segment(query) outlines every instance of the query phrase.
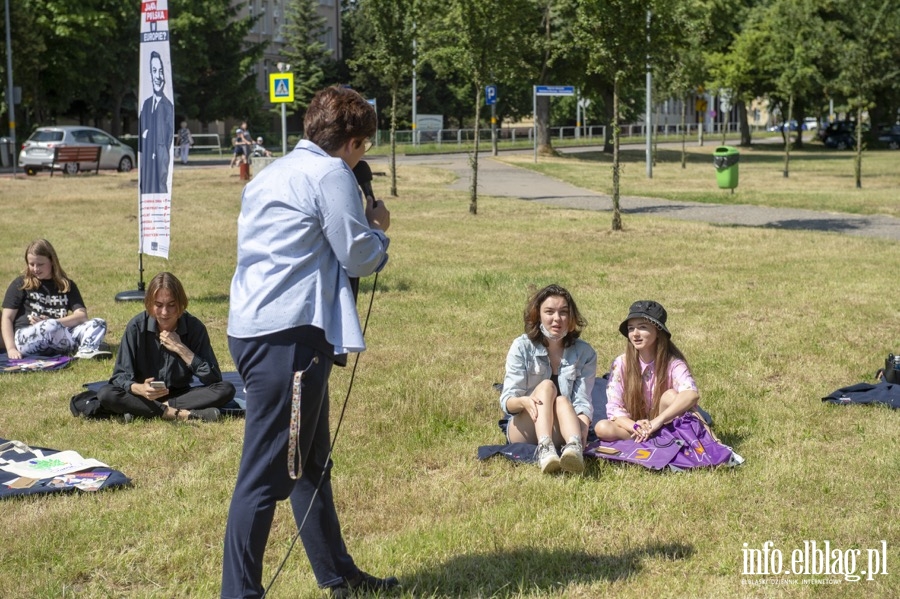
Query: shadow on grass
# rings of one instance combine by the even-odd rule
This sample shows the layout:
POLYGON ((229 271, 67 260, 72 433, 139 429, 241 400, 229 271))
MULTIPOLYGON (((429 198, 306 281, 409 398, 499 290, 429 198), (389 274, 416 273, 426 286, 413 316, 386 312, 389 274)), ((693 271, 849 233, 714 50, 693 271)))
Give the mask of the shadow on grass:
POLYGON ((709 223, 713 226, 724 227, 765 228, 787 230, 800 230, 839 233, 845 233, 869 229, 873 224, 866 218, 860 216, 853 218, 826 218, 792 219, 774 221, 761 225, 752 225, 709 223))
POLYGON ((509 597, 527 593, 559 593, 570 583, 589 584, 599 580, 611 581, 624 580, 641 572, 644 568, 644 562, 649 559, 685 560, 694 554, 694 546, 681 543, 656 544, 651 543, 622 553, 596 555, 580 551, 542 549, 538 548, 460 555, 418 573, 413 578, 402 581, 408 596, 417 597, 445 596, 462 597, 509 597))
POLYGON ((733 449, 734 451, 739 453, 740 446, 745 438, 745 436, 734 432, 728 432, 714 431, 714 432, 721 443, 733 449))

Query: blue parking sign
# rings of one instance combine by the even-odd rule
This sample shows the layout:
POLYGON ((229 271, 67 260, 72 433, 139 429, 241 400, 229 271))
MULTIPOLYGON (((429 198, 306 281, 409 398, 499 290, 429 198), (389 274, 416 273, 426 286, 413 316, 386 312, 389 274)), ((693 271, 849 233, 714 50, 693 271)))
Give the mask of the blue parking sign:
POLYGON ((496 103, 497 99, 497 89, 496 85, 487 85, 485 88, 485 101, 486 105, 492 105, 496 103))

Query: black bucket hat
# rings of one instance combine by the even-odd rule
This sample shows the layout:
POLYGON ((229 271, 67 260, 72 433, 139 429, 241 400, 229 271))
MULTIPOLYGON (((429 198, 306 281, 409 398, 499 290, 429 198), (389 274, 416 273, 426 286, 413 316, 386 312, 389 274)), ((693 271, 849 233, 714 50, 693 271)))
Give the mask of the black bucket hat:
POLYGON ((671 332, 666 328, 667 313, 663 306, 656 301, 642 300, 633 303, 630 308, 627 318, 620 324, 619 331, 624 336, 628 337, 627 325, 628 321, 634 318, 644 318, 652 322, 655 326, 669 337, 671 337, 671 332))

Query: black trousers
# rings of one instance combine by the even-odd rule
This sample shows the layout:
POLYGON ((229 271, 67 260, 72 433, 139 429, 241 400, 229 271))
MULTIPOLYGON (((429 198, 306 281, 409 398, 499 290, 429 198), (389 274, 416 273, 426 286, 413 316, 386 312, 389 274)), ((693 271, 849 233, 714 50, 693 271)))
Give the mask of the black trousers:
MULTIPOLYGON (((174 408, 191 410, 212 407, 218 408, 228 404, 235 396, 235 387, 229 382, 221 381, 206 386, 194 387, 172 391, 161 399, 174 408)), ((119 387, 107 384, 98 391, 98 397, 102 406, 113 413, 120 414, 130 413, 135 416, 149 418, 162 416, 165 410, 164 406, 161 402, 149 400, 126 391, 119 387)))

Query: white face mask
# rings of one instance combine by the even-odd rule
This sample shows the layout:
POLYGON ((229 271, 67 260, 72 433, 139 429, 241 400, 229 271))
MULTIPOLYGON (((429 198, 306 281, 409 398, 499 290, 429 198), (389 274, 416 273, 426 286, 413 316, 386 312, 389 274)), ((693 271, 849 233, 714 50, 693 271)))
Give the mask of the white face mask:
POLYGON ((564 334, 553 336, 542 323, 538 326, 540 330, 545 337, 551 340, 558 340, 564 337, 564 334))

